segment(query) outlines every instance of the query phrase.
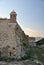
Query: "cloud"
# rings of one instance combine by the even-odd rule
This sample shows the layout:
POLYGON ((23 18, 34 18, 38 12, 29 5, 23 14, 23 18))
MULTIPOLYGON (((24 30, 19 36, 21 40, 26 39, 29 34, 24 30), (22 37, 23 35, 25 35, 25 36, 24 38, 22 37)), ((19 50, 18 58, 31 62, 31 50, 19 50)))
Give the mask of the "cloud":
POLYGON ((26 34, 33 37, 44 37, 44 32, 34 30, 26 27, 22 27, 23 31, 24 29, 25 34, 26 34))

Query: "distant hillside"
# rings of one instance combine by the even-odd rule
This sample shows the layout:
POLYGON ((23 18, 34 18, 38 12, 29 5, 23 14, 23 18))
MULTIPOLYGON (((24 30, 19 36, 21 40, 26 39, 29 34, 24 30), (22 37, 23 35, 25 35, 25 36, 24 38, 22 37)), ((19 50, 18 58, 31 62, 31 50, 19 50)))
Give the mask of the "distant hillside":
POLYGON ((44 43, 44 38, 43 38, 35 43, 38 45, 43 45, 44 43))

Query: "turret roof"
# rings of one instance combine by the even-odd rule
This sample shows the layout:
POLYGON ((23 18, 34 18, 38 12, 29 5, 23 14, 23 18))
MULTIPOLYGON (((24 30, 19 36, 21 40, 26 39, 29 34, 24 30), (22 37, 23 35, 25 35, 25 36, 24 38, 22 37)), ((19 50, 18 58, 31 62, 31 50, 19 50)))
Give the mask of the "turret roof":
POLYGON ((17 15, 15 11, 14 10, 9 14, 13 14, 17 15))

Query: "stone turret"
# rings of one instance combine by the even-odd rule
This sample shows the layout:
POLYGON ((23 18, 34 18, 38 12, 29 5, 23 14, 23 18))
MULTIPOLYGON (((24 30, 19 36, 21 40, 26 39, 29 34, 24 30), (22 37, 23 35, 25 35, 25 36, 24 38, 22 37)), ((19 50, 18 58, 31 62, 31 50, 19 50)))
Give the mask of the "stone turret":
POLYGON ((16 17, 17 15, 15 11, 13 10, 10 14, 10 22, 7 24, 13 28, 15 28, 16 24, 17 24, 16 17))
POLYGON ((16 17, 17 15, 15 11, 13 10, 10 14, 10 22, 12 23, 16 23, 16 17))

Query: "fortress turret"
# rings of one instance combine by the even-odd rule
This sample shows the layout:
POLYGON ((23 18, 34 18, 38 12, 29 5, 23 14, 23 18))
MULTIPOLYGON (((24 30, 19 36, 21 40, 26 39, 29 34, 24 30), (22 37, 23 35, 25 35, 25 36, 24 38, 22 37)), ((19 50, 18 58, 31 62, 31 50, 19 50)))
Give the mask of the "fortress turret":
POLYGON ((16 23, 16 17, 17 15, 15 11, 13 10, 10 14, 10 22, 12 23, 16 23))

